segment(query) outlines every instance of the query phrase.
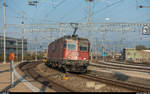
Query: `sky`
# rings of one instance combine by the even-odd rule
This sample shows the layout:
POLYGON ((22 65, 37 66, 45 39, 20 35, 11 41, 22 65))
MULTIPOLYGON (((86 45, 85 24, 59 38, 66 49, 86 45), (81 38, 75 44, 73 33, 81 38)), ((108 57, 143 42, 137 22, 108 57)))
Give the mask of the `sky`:
MULTIPOLYGON (((88 22, 88 7, 89 3, 85 0, 37 0, 39 2, 36 6, 32 6, 28 5, 28 1, 35 1, 35 0, 5 0, 7 5, 6 10, 6 23, 9 24, 21 24, 21 21, 22 13, 24 13, 24 23, 27 24, 42 24, 66 22, 66 23, 75 22, 88 22)), ((150 0, 92 0, 94 1, 90 3, 92 12, 91 21, 96 23, 97 22, 101 23, 106 22, 110 22, 117 23, 115 22, 140 23, 150 23, 150 8, 138 8, 139 5, 150 6, 150 0)), ((0 32, 3 32, 2 28, 3 26, 3 0, 0 0, 0 32)), ((18 31, 21 29, 16 28, 16 32, 18 29, 18 31)), ((9 31, 9 28, 6 30, 9 31)))
MULTIPOLYGON (((38 2, 37 7, 28 5, 28 3, 29 1, 33 1, 35 0, 5 0, 8 6, 6 9, 6 16, 7 24, 19 24, 21 21, 21 12, 24 11, 25 21, 25 23, 38 23, 65 22, 87 22, 88 12, 88 5, 89 3, 85 0, 37 0, 39 3, 38 2)), ((150 21, 150 16, 149 18, 150 12, 150 8, 137 8, 138 5, 149 5, 150 7, 150 1, 148 0, 94 0, 91 4, 93 16, 92 14, 92 22, 145 22, 149 23, 150 21), (109 18, 109 20, 106 20, 106 18, 109 18)), ((0 26, 3 26, 3 10, 2 6, 3 0, 0 0, 0 26)))

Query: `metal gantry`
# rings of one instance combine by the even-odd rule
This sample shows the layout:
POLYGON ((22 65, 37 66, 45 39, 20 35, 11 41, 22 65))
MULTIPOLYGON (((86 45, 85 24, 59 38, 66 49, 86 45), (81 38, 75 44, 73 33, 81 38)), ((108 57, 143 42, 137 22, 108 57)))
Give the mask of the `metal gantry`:
MULTIPOLYGON (((136 36, 137 32, 141 32, 143 27, 143 26, 147 25, 146 26, 150 27, 150 23, 90 23, 92 28, 90 32, 91 34, 89 36, 94 38, 94 37, 97 38, 97 41, 102 40, 103 40, 102 45, 103 46, 104 46, 104 42, 105 43, 105 47, 104 47, 102 47, 106 49, 106 46, 110 46, 112 44, 108 45, 107 42, 109 39, 105 35, 104 37, 104 33, 106 35, 115 32, 120 32, 122 34, 120 43, 124 41, 123 38, 124 33, 130 32, 134 32, 133 38, 134 42, 133 44, 135 48, 136 44, 136 40, 137 38, 136 36), (102 36, 103 37, 98 36, 98 32, 101 32, 102 36), (105 41, 104 40, 105 38, 105 41)), ((10 27, 15 28, 22 28, 22 38, 24 38, 24 35, 29 34, 26 32, 36 32, 38 33, 43 32, 45 35, 42 35, 45 37, 47 33, 48 32, 57 32, 56 34, 60 37, 64 35, 63 33, 67 34, 68 33, 73 34, 70 32, 73 32, 73 28, 70 25, 70 23, 55 23, 53 24, 7 24, 7 27, 10 28, 10 27), (23 32, 24 30, 24 34, 23 32)), ((83 36, 87 38, 86 33, 87 35, 88 33, 89 27, 89 23, 78 23, 78 29, 77 33, 82 32, 83 32, 83 34, 78 36, 84 37, 83 36)), ((114 44, 114 47, 113 45, 111 46, 115 48, 112 49, 115 50, 119 47, 122 49, 123 49, 123 43, 119 44, 118 45, 118 46, 114 44)), ((23 46, 22 45, 22 49, 23 51, 23 46)), ((119 36, 115 36, 118 37, 119 40, 119 36)), ((94 40, 92 38, 90 40, 94 40)), ((92 41, 91 44, 93 45, 92 41)), ((105 52, 104 50, 103 53, 105 52)), ((110 36, 109 38, 111 38, 110 36)), ((21 52, 23 53, 25 52, 21 52)), ((113 42, 113 39, 112 40, 113 42)), ((89 39, 89 37, 88 38, 89 39)))

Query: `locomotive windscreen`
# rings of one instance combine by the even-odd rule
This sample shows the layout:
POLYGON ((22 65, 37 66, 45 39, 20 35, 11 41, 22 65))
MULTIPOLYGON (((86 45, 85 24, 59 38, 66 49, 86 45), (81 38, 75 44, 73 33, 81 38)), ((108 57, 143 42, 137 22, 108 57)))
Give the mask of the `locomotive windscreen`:
POLYGON ((76 49, 76 44, 72 42, 69 42, 67 43, 68 49, 69 50, 75 51, 76 49))
POLYGON ((86 51, 84 52, 88 51, 88 43, 84 42, 80 42, 79 49, 80 47, 80 51, 86 51))

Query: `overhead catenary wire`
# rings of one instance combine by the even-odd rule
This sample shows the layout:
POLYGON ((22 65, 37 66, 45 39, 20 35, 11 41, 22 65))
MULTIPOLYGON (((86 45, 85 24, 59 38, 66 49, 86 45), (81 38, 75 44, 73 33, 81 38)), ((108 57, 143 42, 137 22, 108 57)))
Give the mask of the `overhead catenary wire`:
POLYGON ((17 9, 20 9, 20 12, 17 13, 20 15, 20 13, 21 11, 24 11, 24 13, 25 15, 28 15, 25 17, 25 19, 31 21, 31 22, 28 23, 33 23, 33 21, 35 21, 35 19, 32 17, 26 12, 22 9, 22 6, 20 6, 20 4, 18 4, 15 2, 15 0, 12 0, 13 3, 14 3, 14 6, 17 6, 17 9), (28 17, 27 17, 28 16, 28 17))
MULTIPOLYGON (((19 15, 19 12, 17 11, 15 11, 17 10, 13 8, 15 7, 13 7, 9 4, 7 8, 7 12, 8 11, 14 14, 15 15, 19 15)), ((9 17, 10 17, 10 16, 9 15, 9 17)))
MULTIPOLYGON (((91 14, 92 16, 96 15, 96 14, 101 12, 107 9, 108 8, 112 7, 113 6, 122 2, 123 1, 125 0, 119 0, 111 4, 107 5, 104 7, 96 11, 95 11, 91 14)), ((84 19, 87 19, 87 16, 83 17, 77 21, 80 21, 84 19)))
POLYGON ((78 6, 82 6, 78 4, 80 3, 76 3, 75 7, 73 7, 68 11, 61 17, 60 16, 60 20, 64 19, 63 20, 68 16, 72 14, 72 12, 76 11, 74 10, 81 7, 76 7, 78 6))
POLYGON ((119 0, 111 4, 105 6, 105 7, 94 12, 94 14, 92 14, 93 16, 98 13, 105 10, 106 9, 111 7, 124 1, 125 0, 119 0))
MULTIPOLYGON (((40 22, 43 21, 45 23, 45 22, 57 22, 51 19, 51 20, 48 19, 47 21, 47 18, 49 14, 51 12, 51 13, 54 12, 54 10, 56 10, 59 6, 61 6, 65 1, 67 1, 67 0, 63 0, 57 4, 55 7, 53 6, 53 8, 49 10, 47 13, 45 13, 45 15, 44 15, 44 19, 41 19, 40 22)), ((42 11, 45 11, 45 9, 42 9, 42 11)), ((46 7, 46 10, 47 10, 47 7, 46 7)), ((52 1, 53 3, 54 1, 52 1)), ((54 5, 54 4, 53 4, 54 5)))
MULTIPOLYGON (((9 9, 11 13, 15 14, 15 16, 10 16, 9 14, 9 17, 17 18, 21 18, 18 16, 20 15, 20 11, 17 11, 16 8, 14 8, 14 6, 18 8, 17 9, 21 9, 22 11, 22 7, 18 6, 20 4, 16 4, 15 0, 12 0, 12 3, 8 3, 8 8, 7 9, 9 12, 9 9)), ((32 19, 33 22, 33 19, 34 18, 29 17, 27 18, 26 16, 25 19, 31 19, 32 19)), ((27 14, 26 12, 25 14, 27 14)), ((28 16, 29 16, 29 15, 28 14, 28 16)), ((30 20, 30 21, 31 21, 31 20, 30 20)))
POLYGON ((55 10, 65 2, 66 2, 66 0, 62 0, 61 2, 56 5, 54 9, 50 9, 52 10, 48 11, 48 13, 45 13, 47 14, 43 17, 46 18, 47 18, 50 12, 51 12, 51 13, 55 10))

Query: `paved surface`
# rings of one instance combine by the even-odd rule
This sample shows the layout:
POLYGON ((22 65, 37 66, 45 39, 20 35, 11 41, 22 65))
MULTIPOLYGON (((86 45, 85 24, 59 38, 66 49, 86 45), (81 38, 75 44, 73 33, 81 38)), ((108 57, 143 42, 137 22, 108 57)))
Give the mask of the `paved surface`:
MULTIPOLYGON (((9 72, 10 68, 10 65, 8 64, 0 64, 0 91, 4 91, 15 92, 55 92, 55 91, 45 86, 29 77, 25 75, 23 75, 23 74, 17 67, 15 70, 14 82, 14 86, 15 87, 11 88, 10 81, 10 70, 9 72)), ((17 64, 19 63, 15 63, 15 67, 17 64)))

